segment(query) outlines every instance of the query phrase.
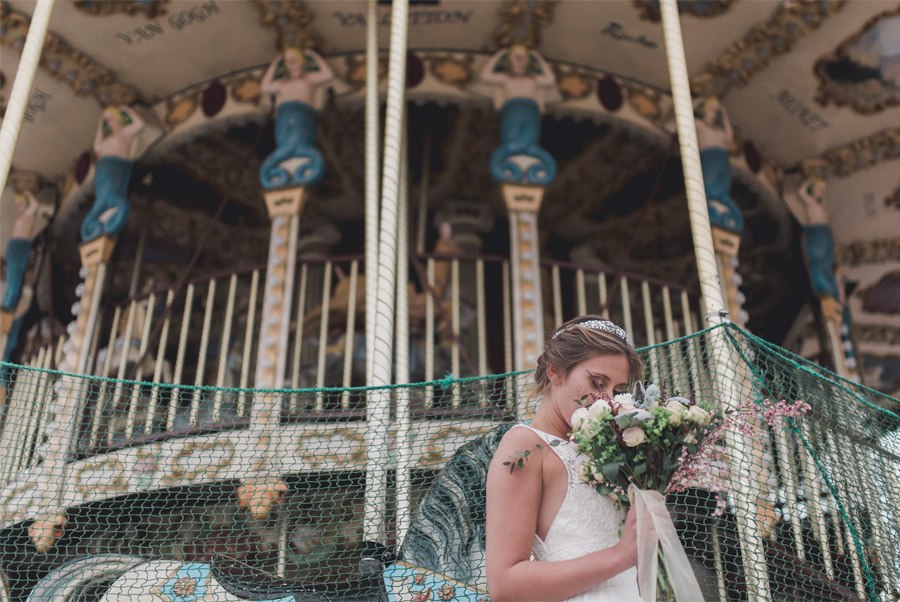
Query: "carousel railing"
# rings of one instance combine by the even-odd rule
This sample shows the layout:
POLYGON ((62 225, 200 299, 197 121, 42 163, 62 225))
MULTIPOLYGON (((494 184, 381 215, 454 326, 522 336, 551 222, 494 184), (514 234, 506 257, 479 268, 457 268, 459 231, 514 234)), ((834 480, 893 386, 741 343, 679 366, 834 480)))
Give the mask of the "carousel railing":
MULTIPOLYGON (((254 267, 192 280, 179 292, 167 288, 131 298, 100 314, 87 363, 94 390, 84 405, 78 432, 76 454, 82 457, 125 446, 167 438, 246 426, 250 413, 253 386, 263 301, 264 268, 254 267)), ((413 382, 441 381, 446 376, 485 375, 512 371, 512 302, 509 259, 497 256, 421 254, 409 264, 410 363, 413 382)), ((285 389, 344 388, 338 393, 286 393, 282 404, 282 421, 355 420, 365 417, 365 395, 347 388, 365 384, 365 273, 361 255, 299 260, 283 372, 285 389)), ((638 345, 653 344, 695 331, 699 323, 699 299, 682 286, 632 274, 614 275, 599 268, 549 260, 545 266, 545 324, 551 324, 581 313, 602 313, 623 324, 638 345)), ((515 393, 494 388, 490 392, 451 381, 422 388, 410 402, 413 417, 434 418, 489 414, 498 420, 514 414, 515 393)), ((710 383, 706 360, 697 345, 687 340, 651 357, 648 378, 666 383, 672 391, 686 394, 710 383)), ((53 387, 19 387, 31 407, 45 407, 53 387)), ((60 346, 40 350, 27 365, 55 369, 60 346)), ((37 440, 47 419, 34 410, 31 438, 37 440)))

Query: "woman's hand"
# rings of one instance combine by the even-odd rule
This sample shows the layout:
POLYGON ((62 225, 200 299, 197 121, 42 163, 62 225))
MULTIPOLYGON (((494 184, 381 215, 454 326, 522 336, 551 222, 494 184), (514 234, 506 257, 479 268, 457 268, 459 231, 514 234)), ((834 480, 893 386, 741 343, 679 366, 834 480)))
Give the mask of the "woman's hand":
POLYGON ((616 547, 621 555, 623 560, 627 562, 629 568, 637 564, 637 523, 635 507, 632 505, 628 511, 620 540, 616 545, 616 547))

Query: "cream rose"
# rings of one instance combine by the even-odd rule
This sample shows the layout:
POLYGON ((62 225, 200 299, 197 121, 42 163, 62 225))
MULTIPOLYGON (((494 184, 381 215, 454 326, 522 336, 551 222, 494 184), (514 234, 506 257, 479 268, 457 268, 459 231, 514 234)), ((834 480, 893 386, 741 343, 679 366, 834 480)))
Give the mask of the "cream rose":
POLYGON ((588 408, 581 407, 575 410, 571 418, 571 422, 573 431, 579 430, 582 426, 585 420, 590 417, 590 413, 588 408))
POLYGON ((588 408, 591 416, 597 416, 611 409, 608 401, 602 399, 598 399, 588 408))
POLYGON ((580 467, 578 471, 578 480, 583 483, 589 483, 592 479, 591 468, 588 462, 584 462, 580 467))
POLYGON ((702 427, 710 423, 710 416, 708 412, 702 408, 696 405, 694 405, 688 409, 686 419, 702 427))
POLYGON ((680 425, 687 409, 678 401, 670 401, 665 404, 664 408, 669 412, 669 423, 674 426, 680 425))
POLYGON ((615 403, 619 404, 624 410, 634 409, 634 400, 632 394, 628 393, 622 393, 615 395, 614 399, 615 403))
POLYGON ((630 427, 623 430, 622 437, 625 445, 629 447, 635 447, 646 441, 646 433, 639 427, 630 427))

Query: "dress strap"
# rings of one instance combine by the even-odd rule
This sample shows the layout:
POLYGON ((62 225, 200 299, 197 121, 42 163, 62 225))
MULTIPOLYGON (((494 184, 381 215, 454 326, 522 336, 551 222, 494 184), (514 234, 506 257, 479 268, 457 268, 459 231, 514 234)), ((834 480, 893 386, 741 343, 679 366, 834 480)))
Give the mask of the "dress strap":
POLYGON ((546 432, 526 424, 515 425, 517 426, 524 427, 536 433, 556 454, 567 468, 570 478, 575 474, 575 470, 579 463, 579 456, 573 443, 565 438, 560 437, 546 432), (559 443, 553 444, 558 441, 559 443))

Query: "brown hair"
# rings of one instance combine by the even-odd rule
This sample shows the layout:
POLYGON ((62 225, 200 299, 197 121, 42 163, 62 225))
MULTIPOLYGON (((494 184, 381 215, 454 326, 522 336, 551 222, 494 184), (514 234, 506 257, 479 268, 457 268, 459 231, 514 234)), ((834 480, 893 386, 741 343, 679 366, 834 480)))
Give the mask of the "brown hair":
POLYGON ((614 334, 606 331, 579 325, 590 320, 606 320, 596 315, 583 315, 568 321, 552 331, 547 335, 543 353, 539 356, 534 378, 537 385, 537 394, 544 394, 550 389, 550 381, 547 372, 548 368, 566 378, 574 367, 584 361, 600 355, 623 355, 627 358, 629 366, 629 379, 633 381, 641 378, 642 363, 634 348, 630 344, 614 334))

